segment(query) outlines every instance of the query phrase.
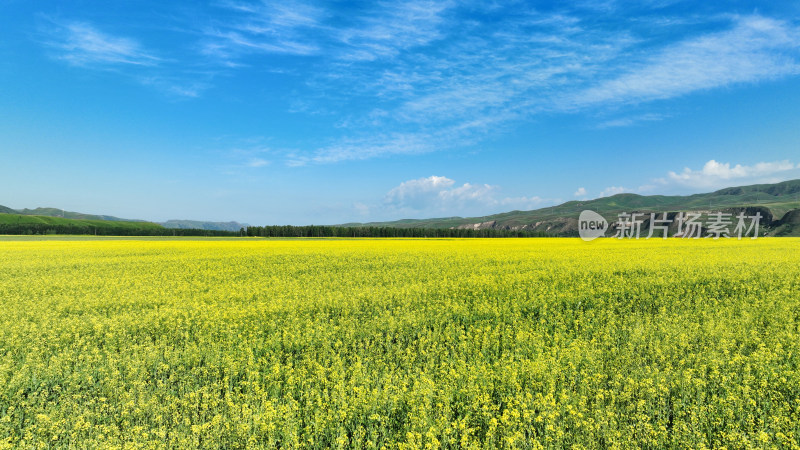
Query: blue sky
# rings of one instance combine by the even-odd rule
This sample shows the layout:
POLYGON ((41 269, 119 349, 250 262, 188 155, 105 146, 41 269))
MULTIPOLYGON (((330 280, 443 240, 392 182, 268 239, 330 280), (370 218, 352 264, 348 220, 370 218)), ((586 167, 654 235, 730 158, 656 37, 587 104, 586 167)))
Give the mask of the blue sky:
POLYGON ((477 216, 517 209, 529 209, 616 193, 679 194, 709 191, 721 187, 800 178, 800 6, 797 2, 583 1, 574 2, 368 1, 73 2, 4 0, 0 2, 0 146, 4 168, 0 183, 0 204, 16 208, 44 206, 158 221, 169 219, 235 220, 256 224, 309 224, 451 216, 477 216))

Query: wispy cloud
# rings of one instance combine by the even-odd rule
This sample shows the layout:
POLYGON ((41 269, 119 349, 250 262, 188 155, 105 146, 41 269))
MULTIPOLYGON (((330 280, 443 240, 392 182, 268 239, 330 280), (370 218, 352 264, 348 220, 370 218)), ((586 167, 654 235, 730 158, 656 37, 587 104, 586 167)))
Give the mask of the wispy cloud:
POLYGON ((758 16, 734 17, 732 29, 703 35, 685 40, 672 45, 641 61, 633 62, 632 69, 567 97, 567 108, 570 102, 574 107, 621 102, 641 102, 675 97, 699 90, 776 78, 800 73, 800 66, 797 59, 800 48, 800 31, 784 21, 758 16))
POLYGON ((256 52, 273 53, 280 53, 304 55, 312 54, 317 51, 316 47, 299 42, 287 40, 269 41, 265 41, 258 38, 258 34, 255 35, 231 31, 220 31, 212 30, 207 35, 219 38, 222 42, 217 42, 206 44, 203 48, 203 52, 209 55, 217 56, 227 59, 238 53, 256 52))
POLYGON ((312 55, 320 50, 315 38, 315 31, 320 25, 325 11, 308 3, 300 1, 278 2, 274 1, 256 2, 224 2, 221 7, 232 12, 234 16, 225 20, 216 20, 205 27, 201 51, 205 55, 216 59, 228 67, 240 67, 239 59, 254 54, 271 54, 312 55))
MULTIPOLYGON (((424 51, 401 52, 377 66, 366 60, 342 70, 335 65, 317 77, 315 83, 361 98, 372 98, 383 115, 376 119, 369 111, 347 121, 349 137, 313 150, 309 160, 320 163, 468 147, 487 133, 496 133, 542 114, 613 110, 627 103, 641 103, 680 96, 697 91, 778 78, 799 73, 800 28, 788 22, 754 15, 716 19, 712 31, 704 30, 667 45, 650 41, 630 30, 596 29, 567 14, 547 15, 530 12, 489 30, 486 23, 465 23, 455 30, 440 15, 437 22, 436 45, 424 51), (352 138, 360 134, 370 136, 362 141, 352 138), (727 20, 727 27, 718 24, 727 20), (450 34, 440 36, 444 29, 450 34)), ((664 113, 649 112, 605 121, 596 128, 624 127, 668 118, 664 113)), ((688 26, 661 21, 660 27, 688 26)))
POLYGON ((800 27, 792 21, 755 14, 682 18, 665 17, 659 2, 638 4, 636 16, 622 14, 615 2, 566 5, 545 11, 511 5, 429 0, 367 2, 358 8, 300 0, 286 2, 233 0, 215 4, 213 14, 179 32, 194 41, 194 54, 186 55, 160 48, 153 52, 135 38, 113 34, 87 22, 55 22, 47 43, 57 57, 73 65, 103 69, 140 68, 136 80, 176 96, 196 97, 218 80, 215 73, 199 77, 188 73, 184 67, 209 67, 224 73, 246 72, 251 75, 279 71, 294 79, 300 87, 287 109, 299 114, 317 114, 337 117, 319 140, 298 150, 287 162, 291 165, 331 163, 393 155, 470 148, 489 135, 497 135, 543 115, 585 113, 598 117, 617 116, 597 124, 598 129, 628 126, 668 118, 655 107, 632 115, 624 107, 687 95, 699 91, 780 78, 800 74, 800 27))
POLYGON ((435 40, 445 36, 440 28, 445 22, 442 14, 455 5, 450 1, 414 0, 405 2, 397 2, 381 1, 374 4, 375 8, 366 16, 353 25, 334 31, 334 38, 344 46, 335 54, 337 58, 352 61, 370 61, 381 58, 392 57, 407 49, 428 45, 435 40))
POLYGON ((83 22, 68 22, 62 23, 51 20, 48 27, 49 39, 46 44, 55 51, 56 57, 76 66, 96 66, 104 67, 125 65, 142 66, 154 66, 161 62, 161 58, 155 56, 143 48, 139 42, 132 38, 116 36, 100 31, 91 24, 83 22))
POLYGON ((219 20, 206 28, 204 41, 201 47, 204 54, 215 57, 227 63, 238 64, 236 60, 255 53, 289 54, 303 56, 322 54, 329 63, 373 61, 393 57, 410 48, 426 45, 443 35, 439 27, 445 21, 440 15, 454 4, 448 1, 415 0, 407 2, 394 2, 384 1, 374 2, 356 14, 349 10, 346 16, 337 13, 334 8, 325 9, 303 1, 279 2, 274 1, 256 2, 229 2, 219 5, 236 16, 231 20, 219 20))
POLYGON ((391 133, 376 132, 372 134, 359 130, 354 130, 354 137, 342 138, 303 155, 294 155, 291 161, 295 165, 334 163, 344 161, 360 160, 397 155, 421 154, 449 148, 455 143, 462 145, 468 145, 479 141, 480 137, 484 134, 491 124, 500 122, 503 118, 499 116, 491 119, 461 123, 454 125, 443 125, 438 129, 420 129, 391 133))
POLYGON ((53 58, 77 67, 119 74, 139 84, 157 89, 170 97, 179 98, 194 98, 210 87, 208 76, 199 71, 188 74, 186 66, 179 61, 161 55, 147 48, 135 38, 113 34, 87 21, 67 21, 46 18, 46 26, 41 27, 45 45, 49 48, 53 58))

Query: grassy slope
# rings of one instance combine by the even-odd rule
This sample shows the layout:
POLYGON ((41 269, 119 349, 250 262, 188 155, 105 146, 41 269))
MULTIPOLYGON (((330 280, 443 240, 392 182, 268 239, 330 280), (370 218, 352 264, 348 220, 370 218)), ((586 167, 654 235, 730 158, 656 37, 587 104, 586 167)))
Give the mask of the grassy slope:
POLYGON ((141 229, 160 229, 164 228, 157 224, 146 222, 115 221, 105 220, 71 219, 57 217, 32 215, 0 213, 0 224, 8 224, 12 225, 21 224, 54 225, 58 225, 101 228, 122 230, 141 229))
POLYGON ((38 207, 40 208, 30 209, 26 208, 19 210, 4 211, 0 210, 2 212, 26 215, 43 216, 57 217, 69 219, 97 220, 104 221, 114 221, 137 222, 142 222, 137 220, 124 219, 112 216, 87 214, 78 212, 66 211, 58 208, 44 207, 38 207))
MULTIPOLYGON (((98 221, 130 222, 143 223, 147 223, 146 221, 134 219, 125 219, 113 216, 89 214, 63 210, 58 208, 42 207, 31 209, 26 208, 17 210, 1 205, 0 206, 0 213, 30 216, 44 216, 58 218, 98 221)), ((221 230, 224 231, 239 231, 239 229, 249 225, 236 222, 217 222, 185 220, 170 220, 157 224, 165 228, 186 229, 221 230)), ((57 223, 55 222, 34 222, 37 223, 57 223)))

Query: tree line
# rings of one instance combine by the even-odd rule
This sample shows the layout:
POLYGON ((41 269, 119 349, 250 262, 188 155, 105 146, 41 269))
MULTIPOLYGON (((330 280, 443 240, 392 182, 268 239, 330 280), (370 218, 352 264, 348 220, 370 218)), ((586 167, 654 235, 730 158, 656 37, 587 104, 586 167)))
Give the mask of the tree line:
POLYGON ((312 225, 304 226, 279 225, 267 226, 251 226, 235 231, 192 229, 183 229, 125 226, 100 226, 80 224, 49 224, 24 223, 20 224, 0 224, 0 235, 86 235, 109 236, 191 236, 225 237, 248 236, 252 237, 305 238, 325 237, 394 238, 496 238, 519 237, 552 237, 545 232, 523 230, 426 228, 417 227, 411 228, 381 227, 370 226, 352 227, 312 225))
POLYGON ((221 236, 243 236, 243 230, 237 231, 229 231, 194 229, 178 229, 147 227, 132 227, 80 225, 64 224, 0 224, 0 235, 86 235, 109 236, 206 236, 210 237, 221 236))
POLYGON ((263 237, 374 237, 396 238, 405 237, 436 238, 490 238, 513 237, 551 237, 546 233, 538 231, 520 230, 488 229, 419 228, 378 227, 374 226, 347 227, 335 226, 310 225, 304 226, 274 225, 272 226, 250 226, 243 230, 246 236, 263 237))

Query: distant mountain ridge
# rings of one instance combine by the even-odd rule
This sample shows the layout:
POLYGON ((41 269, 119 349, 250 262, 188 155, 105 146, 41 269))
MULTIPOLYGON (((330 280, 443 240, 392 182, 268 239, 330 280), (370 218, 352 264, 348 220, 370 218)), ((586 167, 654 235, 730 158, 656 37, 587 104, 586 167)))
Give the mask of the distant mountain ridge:
POLYGON ((759 211, 770 218, 764 220, 764 227, 773 235, 800 235, 800 184, 800 179, 772 184, 762 184, 724 188, 713 192, 681 196, 652 195, 648 196, 626 193, 584 201, 570 201, 559 205, 527 211, 513 211, 480 217, 455 217, 424 219, 406 219, 386 222, 348 223, 341 226, 352 226, 450 228, 496 229, 540 231, 565 236, 576 236, 580 212, 587 209, 595 211, 612 223, 617 219, 617 215, 624 212, 655 213, 689 211, 724 211, 731 212, 746 210, 759 211))
POLYGON ((50 207, 40 207, 33 209, 26 208, 18 210, 0 205, 0 213, 28 216, 39 216, 78 220, 122 222, 137 223, 152 223, 165 228, 174 229, 193 229, 219 231, 238 231, 242 228, 245 228, 250 225, 233 221, 227 222, 197 221, 193 220, 169 220, 165 222, 149 222, 144 220, 134 219, 126 219, 108 215, 99 215, 68 211, 62 209, 50 207))
MULTIPOLYGON (((423 219, 407 219, 383 222, 349 223, 338 225, 344 227, 375 227, 430 228, 521 230, 559 236, 576 236, 578 232, 578 218, 582 210, 591 210, 598 213, 611 223, 615 222, 619 213, 661 213, 722 211, 734 214, 743 211, 753 214, 760 213, 764 219, 762 224, 766 233, 776 236, 800 236, 800 179, 777 183, 730 187, 711 192, 684 196, 644 195, 626 193, 584 201, 570 201, 559 205, 527 211, 513 211, 480 217, 454 217, 423 219)), ((165 222, 155 223, 139 220, 122 219, 114 216, 89 214, 67 211, 56 208, 14 209, 0 205, 0 223, 13 224, 23 222, 37 223, 41 225, 82 226, 96 227, 105 224, 123 229, 143 229, 206 230, 210 232, 237 232, 250 225, 233 221, 221 222, 186 220, 169 220, 165 222), (70 221, 88 222, 83 224, 67 223, 70 221)))
POLYGON ((215 222, 186 220, 173 220, 175 219, 164 222, 159 222, 159 224, 167 228, 176 229, 199 229, 208 230, 231 231, 239 231, 243 228, 247 228, 250 224, 235 222, 237 221, 223 222, 215 222))
POLYGON ((11 210, 10 208, 2 207, 5 209, 13 211, 14 214, 31 215, 41 216, 58 217, 69 219, 96 220, 134 222, 147 222, 143 220, 117 218, 119 217, 104 215, 97 215, 68 211, 61 209, 49 207, 40 207, 33 209, 26 208, 19 210, 11 210))

